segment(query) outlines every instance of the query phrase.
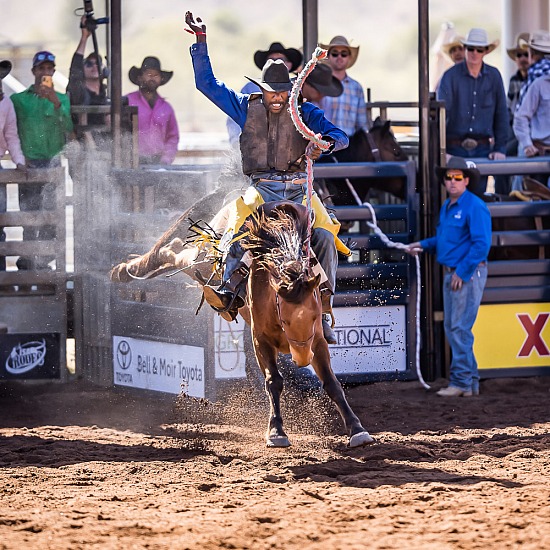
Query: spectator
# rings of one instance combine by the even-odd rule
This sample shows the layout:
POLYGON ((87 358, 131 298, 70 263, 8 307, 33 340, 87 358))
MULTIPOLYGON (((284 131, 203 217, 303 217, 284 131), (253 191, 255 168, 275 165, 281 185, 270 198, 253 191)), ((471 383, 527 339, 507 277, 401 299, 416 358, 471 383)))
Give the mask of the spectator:
MULTIPOLYGON (((60 155, 66 143, 66 136, 72 129, 69 99, 67 95, 54 91, 52 77, 55 71, 55 56, 49 51, 40 51, 34 55, 32 63, 32 72, 35 78, 34 84, 24 91, 11 96, 16 114, 18 131, 27 168, 44 168, 60 166, 60 155)), ((32 211, 50 208, 54 201, 55 189, 49 184, 41 185, 19 184, 19 205, 21 211, 32 211)), ((25 227, 23 233, 23 240, 52 239, 56 236, 52 226, 37 227, 25 227)), ((48 268, 47 263, 43 257, 40 261, 19 258, 17 265, 19 269, 48 268)))
MULTIPOLYGON (((2 79, 6 77, 11 71, 12 65, 9 60, 0 61, 0 158, 8 151, 10 155, 11 159, 18 169, 25 170, 25 159, 22 151, 18 133, 16 116, 13 104, 8 98, 4 98, 2 87, 2 79)), ((0 163, 0 169, 2 168, 0 163)))
POLYGON ((441 51, 451 60, 453 64, 461 63, 465 58, 464 47, 463 42, 464 38, 462 36, 456 35, 451 36, 448 42, 444 43, 441 48, 441 51))
POLYGON ((308 76, 304 82, 301 90, 303 99, 310 102, 319 107, 321 102, 324 97, 339 97, 343 92, 343 86, 340 80, 333 75, 329 65, 317 64, 308 76))
MULTIPOLYGON (((522 102, 515 114, 513 128, 518 141, 518 157, 532 157, 538 155, 550 155, 550 73, 536 79, 530 86, 523 98, 522 102)), ((520 191, 523 187, 521 175, 514 178, 513 188, 520 191)), ((547 183, 550 183, 550 178, 547 183)))
POLYGON ((129 72, 129 78, 131 82, 139 86, 139 90, 127 95, 129 105, 138 107, 139 145, 140 164, 170 164, 175 160, 179 138, 179 130, 174 110, 168 102, 157 93, 159 86, 164 85, 171 79, 173 72, 163 71, 158 57, 145 57, 140 68, 133 66, 129 72))
MULTIPOLYGON (((506 49, 508 56, 515 62, 517 69, 516 73, 510 78, 507 96, 507 103, 510 123, 506 148, 506 156, 517 156, 518 152, 518 142, 513 130, 513 123, 514 115, 519 98, 520 91, 527 78, 527 72, 529 65, 529 51, 528 47, 529 33, 519 33, 515 39, 515 45, 511 48, 506 49)), ((512 178, 509 176, 502 175, 495 177, 495 193, 506 195, 510 192, 512 178)))
MULTIPOLYGON (((489 42, 486 31, 478 28, 472 28, 463 42, 466 49, 464 62, 456 64, 443 74, 437 93, 437 99, 445 102, 446 112, 446 130, 447 154, 467 158, 478 157, 487 157, 494 160, 504 159, 508 134, 509 121, 504 87, 501 75, 496 68, 484 63, 483 58, 497 47, 499 41, 489 42)), ((469 190, 480 196, 486 191, 487 177, 480 179, 478 185, 472 185, 469 190)))
MULTIPOLYGON (((510 115, 510 124, 513 125, 513 117, 516 110, 519 99, 521 89, 526 81, 530 64, 529 49, 529 33, 523 32, 516 35, 514 46, 507 49, 508 56, 515 62, 517 69, 516 73, 510 78, 507 96, 508 100, 507 102, 510 115)), ((517 141, 516 148, 517 150, 517 141)))
MULTIPOLYGON (((80 25, 81 31, 81 38, 72 59, 67 90, 70 99, 71 105, 79 105, 92 106, 105 105, 109 103, 107 96, 106 87, 103 82, 105 75, 105 71, 101 66, 101 56, 94 51, 84 58, 87 41, 91 35, 91 31, 87 25, 87 16, 83 15, 80 25)), ((89 126, 95 126, 107 124, 106 116, 102 114, 89 114, 87 118, 87 122, 89 126)), ((74 120, 75 124, 79 121, 74 120)))
MULTIPOLYGON (((262 70, 266 62, 270 59, 281 59, 285 64, 290 72, 294 72, 301 66, 303 57, 300 51, 294 48, 285 48, 281 42, 273 42, 267 50, 257 50, 253 55, 254 62, 258 69, 262 70)), ((238 147, 239 137, 242 129, 229 116, 226 123, 230 145, 234 147, 238 147)), ((241 93, 246 94, 257 93, 261 93, 261 88, 253 82, 249 81, 241 88, 241 93)))
POLYGON ((467 190, 468 184, 479 178, 479 171, 475 168, 471 168, 464 159, 452 156, 446 167, 436 167, 437 176, 443 179, 449 197, 444 203, 440 212, 436 236, 408 245, 407 252, 413 256, 423 251, 435 252, 444 272, 443 290, 444 308, 444 328, 452 353, 449 385, 436 393, 444 397, 470 396, 479 394, 479 373, 473 349, 474 338, 472 330, 481 301, 487 277, 487 258, 491 244, 491 219, 489 211, 485 203, 467 190))
POLYGON ((530 65, 527 74, 527 79, 520 90, 520 94, 516 109, 517 110, 521 104, 524 97, 530 85, 538 78, 546 74, 550 73, 550 59, 546 58, 550 51, 550 33, 547 31, 534 31, 530 36, 528 45, 529 47, 529 57, 530 65))
POLYGON ((325 97, 321 103, 321 108, 324 112, 327 119, 340 128, 350 137, 361 129, 368 133, 367 113, 363 89, 360 83, 349 76, 347 72, 356 62, 359 51, 359 46, 354 47, 350 46, 348 40, 342 36, 336 36, 327 44, 319 44, 322 48, 328 50, 328 63, 332 70, 334 76, 342 82, 344 90, 342 95, 335 97, 325 97))
MULTIPOLYGON (((12 65, 9 60, 0 61, 0 158, 8 151, 13 162, 18 170, 25 170, 25 160, 22 152, 17 129, 17 124, 15 112, 12 102, 8 98, 4 98, 2 87, 2 79, 6 77, 11 71, 12 65)), ((7 206, 6 185, 0 185, 0 214, 6 212, 7 206)), ((0 255, 0 271, 4 271, 6 267, 5 257, 0 255)), ((0 242, 5 242, 5 237, 4 228, 0 226, 0 242)), ((2 170, 2 166, 0 162, 0 170, 2 170)))
MULTIPOLYGON (((288 112, 289 93, 292 87, 288 69, 282 60, 269 60, 264 66, 261 80, 250 79, 262 88, 262 95, 239 94, 214 77, 207 50, 205 25, 196 23, 191 12, 186 12, 186 23, 196 36, 196 42, 191 48, 196 87, 224 112, 235 120, 242 129, 240 140, 243 172, 250 177, 251 183, 242 199, 243 205, 250 214, 261 202, 284 199, 302 203, 305 191, 304 184, 307 180, 304 157, 308 156, 315 161, 321 154, 321 150, 297 131, 288 112)), ((217 289, 204 285, 204 295, 209 304, 228 320, 234 319, 238 310, 244 303, 243 298, 246 267, 242 260, 244 252, 238 240, 232 244, 227 253, 222 285, 217 289)), ((335 289, 337 260, 335 236, 339 226, 329 216, 318 197, 314 194, 313 203, 317 215, 312 236, 312 247, 327 278, 322 290, 323 313, 331 313, 331 296, 335 289)), ((331 143, 331 150, 347 147, 348 139, 344 132, 326 120, 319 108, 308 102, 301 104, 301 115, 305 124, 313 131, 331 143)), ((325 337, 329 343, 336 343, 336 338, 327 319, 323 317, 323 328, 325 337)), ((239 230, 244 220, 234 223, 235 232, 239 230)))

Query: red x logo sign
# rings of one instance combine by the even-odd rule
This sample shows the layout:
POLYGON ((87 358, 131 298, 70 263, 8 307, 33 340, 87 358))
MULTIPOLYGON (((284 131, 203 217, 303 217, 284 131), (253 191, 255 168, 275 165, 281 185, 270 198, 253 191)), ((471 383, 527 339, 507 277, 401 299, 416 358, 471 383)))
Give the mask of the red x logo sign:
POLYGON ((541 337, 541 333, 550 315, 550 313, 539 313, 533 323, 528 314, 516 314, 519 320, 526 332, 527 336, 517 357, 528 357, 533 349, 534 347, 540 356, 546 356, 550 355, 550 352, 547 346, 541 337))

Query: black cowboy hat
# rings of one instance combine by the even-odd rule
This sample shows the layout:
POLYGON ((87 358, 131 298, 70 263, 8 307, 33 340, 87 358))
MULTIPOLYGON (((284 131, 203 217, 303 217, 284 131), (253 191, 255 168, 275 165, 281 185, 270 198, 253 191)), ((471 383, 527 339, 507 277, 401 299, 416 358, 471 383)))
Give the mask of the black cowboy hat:
POLYGON ((480 180, 480 173, 474 162, 463 159, 465 158, 453 156, 449 160, 446 166, 436 166, 435 170, 437 177, 442 181, 448 170, 459 170, 463 172, 464 176, 469 178, 469 187, 474 188, 480 180))
POLYGON ((145 57, 140 68, 135 67, 137 66, 132 66, 129 72, 129 78, 132 83, 139 86, 138 80, 138 76, 145 70, 149 69, 153 69, 159 71, 161 75, 161 85, 165 84, 170 80, 173 75, 173 71, 162 71, 161 66, 159 59, 155 57, 149 56, 150 57, 145 57))
POLYGON ((254 53, 254 62, 259 69, 262 69, 267 61, 269 56, 274 53, 282 53, 289 61, 292 65, 289 72, 295 72, 302 62, 303 57, 300 51, 294 48, 286 48, 279 42, 273 42, 270 46, 268 50, 264 51, 259 50, 254 53))
POLYGON ((4 61, 0 61, 0 80, 6 77, 10 72, 12 68, 12 66, 11 62, 7 60, 2 60, 4 61))
POLYGON ((332 70, 327 64, 318 64, 308 76, 305 81, 308 84, 325 96, 334 97, 340 96, 343 92, 343 86, 340 80, 332 75, 332 70))
POLYGON ((263 89, 271 92, 290 91, 292 88, 292 83, 289 76, 289 71, 282 59, 275 60, 269 59, 263 67, 261 80, 258 80, 247 77, 246 78, 263 89))

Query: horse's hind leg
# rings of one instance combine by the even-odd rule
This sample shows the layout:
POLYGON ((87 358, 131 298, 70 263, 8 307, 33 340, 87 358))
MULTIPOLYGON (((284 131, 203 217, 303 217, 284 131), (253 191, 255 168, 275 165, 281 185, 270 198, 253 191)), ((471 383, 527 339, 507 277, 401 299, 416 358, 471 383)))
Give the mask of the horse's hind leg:
POLYGON ((265 390, 268 396, 270 405, 270 411, 266 437, 266 442, 268 447, 286 447, 290 446, 290 442, 286 434, 283 429, 283 424, 280 403, 280 398, 283 388, 283 379, 276 366, 277 350, 265 344, 261 344, 256 341, 254 343, 257 361, 265 376, 265 390))
POLYGON ((353 447, 362 446, 373 442, 374 440, 364 428, 347 401, 342 386, 334 374, 330 365, 330 356, 328 351, 328 347, 325 342, 321 342, 317 347, 312 364, 327 394, 335 404, 344 422, 349 438, 348 446, 353 447))

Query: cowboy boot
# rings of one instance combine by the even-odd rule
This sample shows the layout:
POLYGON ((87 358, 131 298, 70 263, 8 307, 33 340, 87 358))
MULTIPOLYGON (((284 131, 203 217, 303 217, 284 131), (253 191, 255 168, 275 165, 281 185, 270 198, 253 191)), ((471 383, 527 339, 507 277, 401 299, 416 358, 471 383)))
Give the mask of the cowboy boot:
POLYGON ((237 270, 232 275, 230 279, 225 283, 216 288, 207 285, 203 286, 204 297, 207 303, 223 317, 226 321, 230 322, 236 319, 239 309, 245 305, 246 287, 246 274, 241 273, 241 270, 237 270))
POLYGON ((321 289, 322 315, 322 319, 323 335, 328 344, 337 344, 337 338, 333 329, 334 325, 334 316, 332 310, 331 300, 332 296, 330 289, 326 288, 321 289))

